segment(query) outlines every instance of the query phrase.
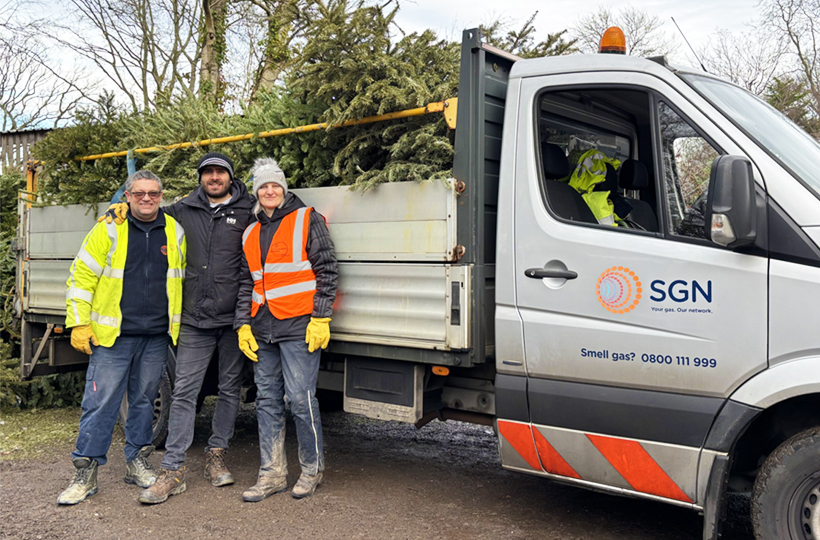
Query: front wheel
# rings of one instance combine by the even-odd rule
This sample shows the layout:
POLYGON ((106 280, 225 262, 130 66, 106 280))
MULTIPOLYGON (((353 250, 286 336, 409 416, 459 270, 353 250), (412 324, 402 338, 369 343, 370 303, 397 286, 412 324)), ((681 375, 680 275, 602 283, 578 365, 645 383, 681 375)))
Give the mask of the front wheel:
POLYGON ((751 511, 756 540, 820 540, 820 428, 813 428, 797 434, 780 445, 765 461, 756 479, 753 492, 751 511))

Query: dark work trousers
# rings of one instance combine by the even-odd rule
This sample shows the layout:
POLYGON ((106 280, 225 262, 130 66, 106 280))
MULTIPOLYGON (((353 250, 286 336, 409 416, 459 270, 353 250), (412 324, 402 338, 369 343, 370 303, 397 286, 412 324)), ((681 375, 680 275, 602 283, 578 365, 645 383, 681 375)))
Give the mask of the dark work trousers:
POLYGON ((219 349, 219 370, 218 397, 212 423, 212 431, 206 450, 212 448, 228 448, 228 441, 233 435, 239 404, 243 368, 245 357, 238 347, 238 335, 230 326, 213 329, 201 329, 182 323, 180 332, 176 362, 174 386, 169 421, 169 430, 162 467, 171 470, 178 470, 184 465, 186 453, 193 440, 197 398, 215 348, 219 349))
POLYGON ((321 353, 321 348, 310 354, 304 339, 274 343, 259 342, 258 362, 254 364, 255 381, 257 385, 257 409, 261 463, 259 475, 287 476, 287 468, 285 452, 285 394, 288 398, 295 424, 299 451, 299 460, 302 472, 313 477, 324 470, 323 437, 318 401, 315 394, 321 353))
POLYGON ((144 336, 119 336, 111 347, 93 346, 86 375, 86 383, 76 449, 71 458, 86 457, 97 460, 100 466, 105 464, 119 410, 126 390, 128 394, 129 407, 126 425, 124 429, 126 438, 125 453, 127 462, 136 459, 141 448, 152 444, 153 403, 156 397, 166 362, 169 338, 167 334, 144 336))

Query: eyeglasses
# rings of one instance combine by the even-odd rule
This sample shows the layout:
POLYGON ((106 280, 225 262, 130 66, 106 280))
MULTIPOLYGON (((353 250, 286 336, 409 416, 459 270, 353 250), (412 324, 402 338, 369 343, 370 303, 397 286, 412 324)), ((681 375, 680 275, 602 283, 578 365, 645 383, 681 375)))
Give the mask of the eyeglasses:
POLYGON ((138 200, 142 199, 147 195, 153 200, 159 199, 162 193, 161 191, 135 191, 130 193, 130 195, 138 200))

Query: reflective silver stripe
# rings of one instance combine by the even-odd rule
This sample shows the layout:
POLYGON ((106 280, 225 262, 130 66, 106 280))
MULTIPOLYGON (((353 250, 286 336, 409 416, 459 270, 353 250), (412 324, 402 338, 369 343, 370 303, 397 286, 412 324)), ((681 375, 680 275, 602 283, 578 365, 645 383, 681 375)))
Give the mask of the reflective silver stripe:
POLYGON ((167 278, 170 279, 178 278, 181 279, 185 277, 185 270, 183 269, 175 269, 169 268, 167 272, 167 278))
POLYGON ((76 301, 72 298, 71 301, 71 305, 74 313, 75 321, 78 325, 80 321, 80 317, 76 301))
POLYGON ((117 328, 119 324, 119 321, 116 317, 102 316, 95 312, 91 312, 91 320, 98 323, 99 325, 117 328))
POLYGON ((304 247, 303 235, 304 227, 304 220, 305 214, 308 210, 307 206, 298 210, 297 212, 292 245, 293 257, 293 262, 296 263, 303 260, 302 255, 305 250, 304 247))
POLYGON ((179 314, 175 314, 171 319, 171 324, 176 324, 181 322, 181 315, 179 314))
POLYGON ((251 272, 252 279, 255 281, 259 281, 259 280, 263 279, 263 273, 260 269, 259 271, 255 271, 251 272))
POLYGON ((78 254, 78 259, 82 261, 95 275, 99 278, 103 272, 103 268, 99 264, 87 250, 83 247, 78 254))
POLYGON ((289 285, 268 290, 265 291, 265 297, 269 300, 283 297, 295 294, 312 291, 316 289, 316 284, 315 280, 289 285))
POLYGON ((93 299, 93 293, 83 289, 73 286, 68 288, 66 294, 66 300, 82 300, 91 303, 93 299))
POLYGON ((314 414, 312 407, 312 402, 310 390, 307 390, 307 400, 310 413, 311 421, 311 428, 313 432, 315 449, 316 454, 317 458, 317 467, 318 465, 319 452, 318 441, 318 435, 316 430, 314 414))
POLYGON ((271 273, 294 272, 306 270, 310 270, 312 267, 309 261, 298 261, 300 262, 286 263, 266 263, 263 270, 267 273, 271 273))
POLYGON ((242 244, 244 248, 244 246, 248 237, 255 227, 260 226, 259 222, 258 221, 247 227, 243 233, 242 244))
POLYGON ((124 275, 124 269, 115 269, 110 266, 106 266, 103 272, 103 276, 115 279, 123 279, 124 275))
POLYGON ((254 290, 252 294, 252 301, 257 304, 263 304, 265 300, 263 296, 258 293, 254 290))
POLYGON ((117 247, 117 226, 113 220, 112 223, 106 223, 107 232, 110 240, 111 244, 107 258, 107 265, 112 267, 112 260, 117 247))
POLYGON ((180 255, 182 258, 182 245, 185 233, 184 229, 180 223, 175 221, 175 225, 177 238, 177 243, 180 255))

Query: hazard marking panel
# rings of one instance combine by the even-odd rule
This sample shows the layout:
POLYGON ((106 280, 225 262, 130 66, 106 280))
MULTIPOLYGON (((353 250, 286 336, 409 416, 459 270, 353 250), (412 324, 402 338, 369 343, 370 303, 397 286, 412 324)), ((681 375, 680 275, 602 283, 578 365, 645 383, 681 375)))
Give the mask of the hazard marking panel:
POLYGON ((531 429, 530 424, 502 420, 498 420, 498 426, 499 432, 506 441, 534 471, 541 471, 542 469, 535 446, 531 429))
POLYGON ((695 505, 695 487, 699 449, 647 441, 640 441, 546 426, 535 426, 521 422, 498 420, 502 463, 507 467, 522 470, 531 470, 610 487, 623 489, 695 505))
POLYGON ((587 434, 588 438, 602 454, 633 488, 638 491, 690 503, 693 502, 677 485, 637 441, 597 435, 587 434))
POLYGON ((543 468, 546 472, 572 478, 581 479, 581 477, 567 462, 544 437, 539 430, 535 429, 533 432, 538 453, 540 457, 543 468))

